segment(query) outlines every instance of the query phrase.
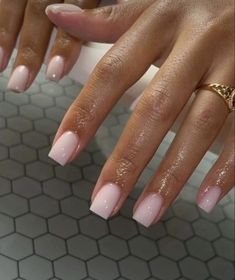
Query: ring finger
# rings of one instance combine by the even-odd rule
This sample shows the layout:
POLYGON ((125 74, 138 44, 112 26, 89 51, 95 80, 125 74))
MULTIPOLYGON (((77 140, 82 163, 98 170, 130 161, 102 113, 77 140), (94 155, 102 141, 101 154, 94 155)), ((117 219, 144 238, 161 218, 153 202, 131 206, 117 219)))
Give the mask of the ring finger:
POLYGON ((20 28, 23 20, 24 12, 27 0, 22 0, 20 1, 16 0, 10 1, 6 0, 2 0, 0 3, 0 71, 3 71, 7 65, 13 49, 15 45, 20 28))
POLYGON ((58 0, 48 0, 44 1, 33 0, 29 0, 26 8, 24 20, 20 37, 19 47, 16 59, 14 64, 13 69, 8 85, 8 89, 18 92, 24 91, 30 86, 37 74, 39 70, 44 59, 45 54, 47 49, 49 40, 53 26, 45 14, 45 8, 50 4, 61 2, 58 0))

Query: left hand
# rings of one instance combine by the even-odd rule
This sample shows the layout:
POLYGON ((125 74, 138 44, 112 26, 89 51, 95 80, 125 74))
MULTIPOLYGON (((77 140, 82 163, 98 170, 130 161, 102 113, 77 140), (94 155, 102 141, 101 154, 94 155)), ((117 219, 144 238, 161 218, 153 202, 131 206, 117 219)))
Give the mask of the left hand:
MULTIPOLYGON (((113 152, 104 166, 93 193, 91 210, 105 218, 116 213, 120 208, 144 169, 179 114, 186 104, 193 92, 203 84, 218 83, 234 86, 234 67, 233 48, 234 36, 233 32, 234 18, 232 0, 226 1, 183 0, 179 1, 167 0, 141 0, 137 1, 123 1, 117 5, 89 10, 81 10, 73 6, 61 5, 48 6, 47 13, 52 22, 61 27, 74 36, 78 36, 88 41, 117 42, 98 64, 87 83, 64 117, 57 133, 49 156, 63 165, 72 160, 83 150, 106 116, 125 91, 143 75, 150 65, 157 60, 162 66, 150 84, 144 91, 113 152)), ((172 203, 222 128, 229 114, 228 107, 221 97, 210 91, 200 89, 197 94, 174 140, 155 174, 146 187, 134 207, 134 219, 148 227, 159 220, 164 212, 172 203)), ((198 203, 208 213, 215 205, 234 185, 234 139, 232 126, 226 143, 217 161, 207 175, 199 191, 198 203)))

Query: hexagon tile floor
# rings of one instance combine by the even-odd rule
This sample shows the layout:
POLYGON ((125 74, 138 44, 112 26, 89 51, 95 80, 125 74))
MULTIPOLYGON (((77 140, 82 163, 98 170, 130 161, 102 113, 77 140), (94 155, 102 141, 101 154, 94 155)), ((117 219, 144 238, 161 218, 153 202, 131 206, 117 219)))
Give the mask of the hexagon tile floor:
POLYGON ((142 186, 158 164, 172 139, 172 135, 168 134, 152 161, 141 177, 137 187, 125 204, 120 214, 107 222, 89 212, 89 200, 93 185, 129 114, 122 105, 117 105, 99 130, 96 137, 76 161, 65 167, 60 167, 47 157, 51 142, 64 112, 76 95, 80 87, 67 78, 57 84, 45 80, 43 70, 32 87, 25 93, 20 95, 5 91, 10 68, 0 75, 0 280, 149 280, 157 279, 161 280, 186 279, 196 280, 211 279, 234 280, 234 191, 230 193, 210 215, 205 214, 195 206, 195 196, 201 180, 217 157, 209 152, 188 182, 180 197, 157 225, 147 229, 134 222, 131 218, 133 204, 139 192, 138 186, 142 186))

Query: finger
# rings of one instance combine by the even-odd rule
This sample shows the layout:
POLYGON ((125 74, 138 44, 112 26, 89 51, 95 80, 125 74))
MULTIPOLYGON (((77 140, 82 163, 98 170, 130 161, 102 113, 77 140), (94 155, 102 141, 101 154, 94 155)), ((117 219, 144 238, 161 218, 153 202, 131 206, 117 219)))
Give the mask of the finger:
POLYGON ((199 60, 189 41, 181 39, 177 42, 173 50, 164 64, 160 69, 155 78, 144 92, 125 128, 113 152, 104 166, 93 193, 92 200, 91 210, 104 218, 108 218, 110 214, 112 215, 118 211, 129 194, 141 173, 146 165, 152 157, 165 135, 172 125, 181 110, 195 88, 198 80, 200 80, 206 68, 207 59, 199 60), (112 196, 107 192, 111 189, 112 196), (192 51, 184 51, 188 49, 192 51), (180 72, 180 75, 175 74, 180 72))
MULTIPOLYGON (((145 73, 149 66, 162 51, 166 43, 166 38, 161 34, 162 24, 158 21, 159 30, 154 26, 149 28, 148 23, 144 18, 140 18, 132 28, 123 36, 103 58, 98 64, 89 79, 87 83, 75 101, 67 112, 58 130, 49 156, 58 162, 63 165, 75 158, 80 151, 85 147, 113 106, 128 88, 134 83, 145 73), (138 38, 142 38, 144 36, 145 40, 140 43, 138 38), (163 40, 157 41, 157 36, 160 36, 163 40), (144 57, 142 54, 147 48, 148 50, 144 57), (137 66, 139 67, 133 67, 133 60, 137 66), (70 145, 67 146, 66 142, 70 142, 70 145), (144 31, 148 28, 148 34, 144 31), (150 49, 149 46, 155 46, 150 49)), ((151 12, 147 11, 146 15, 149 20, 153 16, 151 12)))
POLYGON ((51 21, 58 26, 62 28, 70 34, 76 37, 81 38, 86 41, 109 42, 109 43, 114 42, 131 26, 140 15, 150 4, 154 2, 153 0, 143 1, 138 1, 137 5, 135 1, 130 1, 122 3, 117 5, 107 6, 95 9, 89 10, 83 10, 79 8, 72 5, 52 5, 47 8, 46 12, 51 21))
MULTIPOLYGON (((58 81, 65 75, 68 74, 74 65, 78 58, 83 41, 68 34, 67 32, 60 28, 58 31, 54 44, 50 53, 49 62, 47 69, 47 77, 49 80, 58 81)), ((82 8, 95 8, 99 4, 99 0, 91 0, 89 1, 85 0, 81 1, 75 0, 66 0, 65 3, 73 3, 78 5, 82 8)))
POLYGON ((18 34, 20 30, 24 14, 24 12, 26 4, 26 0, 19 1, 17 0, 10 1, 8 0, 4 0, 0 1, 0 71, 3 71, 6 67, 16 42, 18 34))
POLYGON ((234 187, 235 183, 235 176, 234 172, 235 168, 235 151, 234 128, 234 123, 233 123, 223 149, 220 155, 215 163, 208 173, 201 185, 197 199, 198 204, 200 208, 209 213, 219 201, 234 187))
POLYGON ((46 52, 52 29, 52 25, 45 14, 45 10, 46 6, 53 3, 58 2, 57 0, 37 1, 39 0, 29 0, 26 8, 25 15, 20 38, 19 47, 16 59, 14 64, 13 71, 8 84, 8 89, 18 92, 24 91, 30 86, 37 74, 43 62, 44 58, 46 52))

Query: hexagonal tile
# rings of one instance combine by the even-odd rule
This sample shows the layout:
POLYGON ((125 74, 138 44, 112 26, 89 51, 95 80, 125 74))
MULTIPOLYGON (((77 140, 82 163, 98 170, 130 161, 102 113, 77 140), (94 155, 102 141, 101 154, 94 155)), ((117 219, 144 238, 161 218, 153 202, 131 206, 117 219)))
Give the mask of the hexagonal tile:
POLYGON ((11 184, 10 180, 5 179, 0 177, 0 196, 3 195, 7 194, 11 192, 11 184))
POLYGON ((78 92, 78 90, 81 88, 77 86, 79 85, 69 85, 71 86, 67 86, 65 89, 65 91, 66 95, 72 98, 75 98, 77 96, 78 92))
POLYGON ((78 228, 76 220, 75 220, 70 217, 63 215, 59 215, 49 219, 48 223, 49 227, 49 231, 54 234, 58 236, 63 238, 67 238, 72 236, 78 233, 78 228))
POLYGON ((84 180, 82 180, 77 182, 72 185, 73 193, 75 195, 88 201, 90 201, 91 196, 94 186, 93 188, 92 184, 84 180))
POLYGON ((21 276, 25 279, 36 280, 44 280, 49 279, 53 276, 52 265, 49 261, 43 258, 34 255, 21 261, 19 264, 19 268, 20 276, 21 276))
POLYGON ((137 236, 130 240, 129 243, 130 250, 133 255, 143 259, 145 260, 149 260, 157 256, 158 255, 158 251, 155 242, 142 236, 137 236))
POLYGON ((109 235, 100 240, 99 241, 99 246, 101 254, 114 260, 119 260, 124 257, 128 255, 128 250, 127 243, 123 240, 117 237, 110 235, 109 235))
POLYGON ((8 258, 0 255, 0 268, 1 266, 0 275, 0 279, 9 280, 15 279, 16 278, 18 274, 17 269, 17 263, 15 261, 11 260, 8 258))
POLYGON ((220 235, 218 229, 215 224, 206 220, 200 219, 193 223, 193 227, 196 234, 197 235, 210 241, 211 241, 219 237, 220 235))
POLYGON ((234 242, 231 241, 224 238, 220 238, 214 242, 214 245, 217 255, 224 258, 234 262, 234 242))
POLYGON ((68 243, 68 250, 70 255, 77 257, 84 260, 87 260, 97 255, 98 253, 98 249, 95 241, 90 238, 80 235, 77 236, 72 238, 68 240, 67 245, 68 243))
POLYGON ((162 222, 161 221, 157 223, 148 228, 146 228, 140 225, 138 225, 141 235, 145 236, 154 240, 158 240, 165 236, 166 235, 166 231, 164 226, 162 222))
POLYGON ((78 219, 87 215, 88 215, 89 212, 88 207, 88 203, 82 200, 75 197, 71 197, 64 199, 61 203, 62 212, 68 215, 77 219, 78 219))
POLYGON ((24 105, 20 107, 20 115, 21 115, 31 120, 34 120, 39 119, 43 117, 43 111, 40 107, 39 109, 38 107, 31 104, 26 104, 28 105, 24 105))
POLYGON ((48 164, 40 162, 32 162, 34 163, 27 164, 26 167, 26 173, 28 176, 33 178, 39 181, 47 180, 52 178, 54 174, 53 172, 53 168, 48 164))
POLYGON ((192 227, 191 229, 191 224, 187 222, 181 220, 177 218, 174 218, 166 222, 167 232, 171 235, 181 240, 186 240, 191 237, 193 236, 192 227))
POLYGON ((101 167, 96 165, 90 165, 88 166, 83 168, 83 170, 84 178, 91 182, 95 183, 96 182, 101 171, 101 167))
POLYGON ((4 101, 1 101, 0 104, 0 115, 4 117, 8 117, 12 116, 17 115, 17 107, 14 105, 4 101))
POLYGON ((48 140, 46 136, 42 135, 42 134, 35 131, 31 131, 24 134, 23 135, 23 142, 30 147, 38 149, 44 147, 48 145, 48 140))
POLYGON ((115 217, 109 221, 110 226, 110 230, 112 233, 112 234, 120 237, 124 239, 129 239, 137 235, 137 230, 136 223, 133 221, 129 220, 126 218, 119 216, 115 217))
POLYGON ((15 217, 25 213, 28 211, 28 207, 26 199, 20 197, 15 195, 16 194, 8 194, 10 195, 5 195, 7 196, 0 197, 0 212, 4 213, 13 217, 15 217))
POLYGON ((47 218, 54 216, 54 215, 59 213, 59 208, 58 203, 56 200, 43 195, 39 196, 32 199, 31 198, 30 205, 31 212, 37 214, 40 216, 47 218), (43 204, 43 208, 42 206, 43 204))
POLYGON ((56 122, 52 120, 44 119, 40 119, 42 120, 38 120, 34 122, 35 128, 37 131, 42 133, 46 135, 54 135, 56 132, 58 128, 58 126, 57 122, 56 122))
POLYGON ((25 235, 31 238, 34 238, 41 235, 47 231, 47 227, 46 222, 43 218, 37 216, 30 213, 29 213, 25 215, 17 218, 16 221, 16 231, 25 235))
POLYGON ((62 120, 63 117, 65 113, 65 110, 57 107, 51 107, 53 108, 49 108, 45 110, 46 117, 49 119, 51 119, 58 122, 58 121, 62 120))
POLYGON ((44 257, 51 260, 54 260, 66 254, 66 250, 65 241, 60 238, 53 236, 49 234, 46 234, 34 240, 35 251, 37 255, 44 257))
POLYGON ((0 160, 7 159, 8 157, 8 148, 4 146, 0 146, 0 160))
POLYGON ((71 280, 75 280, 82 279, 87 275, 86 270, 85 263, 80 260, 74 258, 70 256, 65 256, 65 257, 58 259, 60 260, 55 261, 54 265, 55 271, 55 275, 61 279, 71 280))
POLYGON ((90 164, 92 159, 91 160, 91 155, 87 152, 86 151, 82 151, 81 154, 80 152, 78 157, 74 162, 74 164, 79 167, 83 167, 88 165, 90 164))
POLYGON ((13 219, 5 215, 1 214, 0 215, 0 238, 13 232, 14 230, 13 219))
POLYGON ((15 162, 17 161, 11 160, 4 160, 0 162, 0 176, 2 176, 11 179, 15 179, 24 175, 24 169, 22 165, 22 164, 15 162))
POLYGON ((15 116, 17 117, 10 118, 7 120, 8 126, 9 128, 18 132, 24 132, 28 131, 32 129, 32 122, 29 120, 19 116, 15 116))
POLYGON ((218 279, 234 280, 234 267, 233 263, 227 261, 221 258, 217 257, 215 258, 214 258, 208 262, 208 266, 212 276, 216 277, 218 279))
POLYGON ((234 208, 234 204, 232 203, 229 204, 224 207, 224 209, 226 216, 227 217, 232 220, 234 221, 234 214, 235 216, 234 212, 235 212, 234 208))
POLYGON ((223 221, 219 224, 220 230, 222 233, 224 237, 229 238, 233 240, 234 240, 235 236, 234 229, 234 223, 232 221, 228 220, 225 220, 223 221))
POLYGON ((102 256, 98 256, 87 262, 88 269, 90 272, 91 277, 93 277, 96 279, 108 280, 117 278, 119 275, 117 264, 113 261, 102 256))
POLYGON ((12 92, 8 92, 5 96, 5 100, 14 105, 21 105, 28 104, 29 100, 28 96, 24 94, 23 95, 21 94, 19 95, 12 92))
POLYGON ((37 158, 36 151, 24 145, 17 145, 19 146, 12 147, 10 150, 10 157, 13 159, 18 161, 22 163, 28 163, 36 160, 37 158))
POLYGON ((176 216, 182 219, 190 222, 195 220, 199 217, 199 213, 196 206, 189 203, 185 201, 181 201, 181 200, 175 203, 172 208, 176 216))
POLYGON ((66 181, 72 183, 80 179, 81 179, 81 173, 80 169, 70 164, 69 165, 63 166, 56 166, 55 170, 56 174, 57 177, 66 181))
POLYGON ((197 258, 203 260, 201 261, 206 261, 214 256, 215 254, 210 242, 209 242, 198 237, 193 237, 193 238, 187 241, 187 248, 191 255, 197 258))
POLYGON ((20 135, 16 132, 13 131, 9 129, 2 129, 4 130, 0 130, 0 144, 2 144, 7 147, 10 147, 20 143, 20 135))
POLYGON ((28 256, 32 254, 33 253, 33 249, 32 242, 30 239, 23 236, 17 233, 14 233, 10 235, 0 239, 0 249, 1 253, 15 260, 19 260, 28 256))
POLYGON ((180 262, 180 267, 184 276, 189 278, 190 279, 195 280, 202 279, 200 280, 207 279, 209 275, 209 273, 205 263, 195 259, 191 257, 188 257, 186 258, 180 262))
POLYGON ((44 193, 57 199, 61 199, 71 195, 70 185, 65 181, 57 179, 58 178, 54 178, 52 179, 47 181, 43 183, 43 185, 44 193))
POLYGON ((44 95, 40 93, 38 94, 37 94, 30 96, 30 97, 32 104, 36 105, 37 107, 46 108, 53 106, 54 104, 53 99, 48 96, 44 95))
POLYGON ((153 276, 163 280, 172 280, 176 279, 180 276, 180 272, 179 271, 176 263, 164 257, 160 256, 150 262, 150 266, 153 276))
POLYGON ((81 232, 93 238, 97 239, 102 237, 108 234, 108 226, 106 222, 107 221, 105 221, 99 217, 94 215, 90 215, 88 216, 83 218, 79 220, 79 223, 81 232), (95 231, 94 229, 95 227, 95 231))
POLYGON ((72 99, 65 96, 60 96, 56 98, 56 104, 57 106, 62 108, 64 109, 68 109, 70 105, 71 105, 73 100, 72 99))
POLYGON ((181 259, 187 255, 184 244, 183 242, 176 239, 172 237, 168 236, 167 236, 160 240, 159 240, 158 244, 159 246, 160 252, 163 256, 167 256, 167 257, 176 261, 180 259, 181 259))
POLYGON ((27 177, 22 177, 18 179, 17 179, 12 182, 13 187, 13 191, 14 193, 24 197, 27 198, 31 198, 41 193, 41 187, 39 182, 27 177))
MULTIPOLYGON (((52 97, 57 97, 63 94, 63 87, 62 87, 55 83, 47 82, 49 83, 42 84, 41 86, 42 92, 43 92, 52 97)), ((50 104, 51 106, 52 100, 50 97, 50 102, 44 102, 50 104)))

